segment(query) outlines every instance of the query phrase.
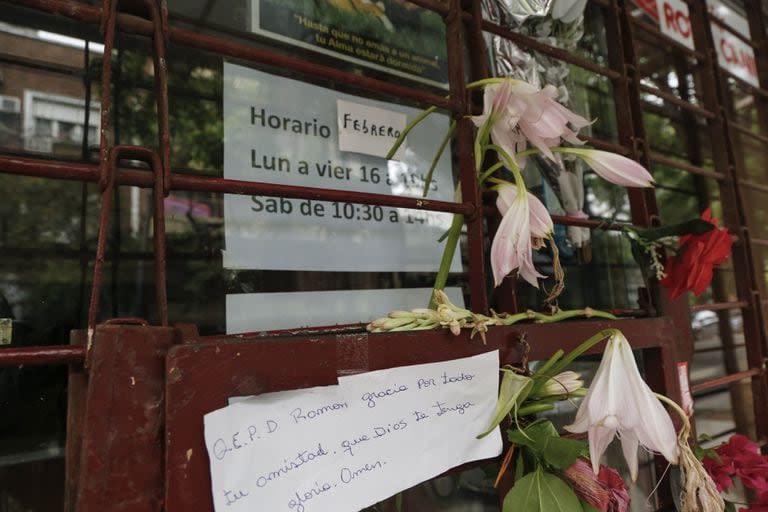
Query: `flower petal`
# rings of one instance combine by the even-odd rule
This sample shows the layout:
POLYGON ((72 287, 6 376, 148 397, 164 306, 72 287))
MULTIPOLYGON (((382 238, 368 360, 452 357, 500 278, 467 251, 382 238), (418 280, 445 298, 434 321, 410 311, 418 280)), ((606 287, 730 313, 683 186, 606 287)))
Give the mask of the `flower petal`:
POLYGON ((621 186, 630 187, 652 187, 654 182, 652 177, 648 171, 641 165, 633 160, 617 154, 605 151, 591 149, 577 148, 568 148, 563 152, 573 154, 583 159, 585 163, 604 179, 610 182, 621 186))

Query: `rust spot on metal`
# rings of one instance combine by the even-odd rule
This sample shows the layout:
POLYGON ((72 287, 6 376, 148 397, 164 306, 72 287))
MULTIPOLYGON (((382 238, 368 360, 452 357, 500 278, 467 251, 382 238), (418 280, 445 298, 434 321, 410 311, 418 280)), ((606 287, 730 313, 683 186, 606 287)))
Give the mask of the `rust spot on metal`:
POLYGON ((180 369, 176 367, 174 367, 169 370, 168 375, 172 382, 179 382, 182 378, 182 373, 180 369))

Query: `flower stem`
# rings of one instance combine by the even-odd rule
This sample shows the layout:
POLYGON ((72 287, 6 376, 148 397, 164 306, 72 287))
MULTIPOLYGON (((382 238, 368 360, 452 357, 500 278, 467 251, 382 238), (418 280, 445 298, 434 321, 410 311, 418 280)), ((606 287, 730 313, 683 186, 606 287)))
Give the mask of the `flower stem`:
POLYGON ((392 158, 404 141, 409 132, 419 123, 432 113, 436 111, 438 107, 432 106, 424 110, 418 115, 408 124, 394 143, 385 158, 388 160, 392 158))
POLYGON ((671 407, 680 417, 683 423, 683 429, 690 431, 691 427, 690 421, 688 415, 677 402, 664 395, 654 392, 654 395, 661 401, 665 403, 671 407))
POLYGON ((422 194, 422 198, 427 196, 432 179, 434 171, 446 147, 447 146, 456 130, 457 125, 455 120, 452 121, 448 130, 437 152, 432 161, 426 177, 422 194))
MULTIPOLYGON (((461 214, 454 214, 452 222, 445 244, 442 257, 433 288, 436 290, 443 290, 445 287, 453 258, 459 241, 461 231, 464 221, 464 216, 461 214)), ((431 309, 436 309, 437 305, 433 293, 428 306, 431 309)))
POLYGON ((610 328, 601 331, 589 338, 583 342, 550 369, 549 373, 552 375, 558 374, 578 357, 591 348, 605 339, 620 332, 618 329, 610 328))

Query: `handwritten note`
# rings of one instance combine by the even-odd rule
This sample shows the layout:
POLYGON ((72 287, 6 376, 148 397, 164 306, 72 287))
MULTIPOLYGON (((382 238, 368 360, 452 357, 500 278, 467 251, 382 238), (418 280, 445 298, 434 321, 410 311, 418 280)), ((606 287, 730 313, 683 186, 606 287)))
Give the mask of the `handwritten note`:
MULTIPOLYGON (((407 123, 406 114, 349 101, 337 99, 337 120, 339 135, 339 150, 344 151, 351 151, 379 157, 385 157, 405 128, 407 123)), ((405 144, 398 149, 394 156, 394 160, 402 160, 405 155, 405 144)))
POLYGON ((498 456, 502 448, 499 430, 481 440, 476 439, 491 419, 498 393, 498 350, 476 356, 445 362, 394 368, 339 378, 337 385, 265 394, 243 400, 205 415, 205 440, 210 460, 214 504, 216 512, 260 510, 298 512, 322 511, 350 512, 357 511, 463 463, 498 456))

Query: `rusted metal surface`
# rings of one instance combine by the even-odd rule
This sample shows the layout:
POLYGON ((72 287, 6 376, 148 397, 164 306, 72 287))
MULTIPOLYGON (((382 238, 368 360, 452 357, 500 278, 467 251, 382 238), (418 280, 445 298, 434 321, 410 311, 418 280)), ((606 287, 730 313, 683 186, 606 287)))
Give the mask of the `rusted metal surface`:
MULTIPOLYGON (((203 435, 202 415, 227 405, 228 397, 249 395, 336 383, 336 376, 399 366, 448 360, 499 349, 501 364, 519 363, 521 356, 519 341, 524 334, 530 347, 530 360, 547 358, 557 349, 570 350, 600 330, 610 327, 620 327, 637 348, 645 348, 652 352, 663 346, 673 345, 678 333, 676 328, 668 319, 661 319, 614 321, 582 321, 567 324, 567 335, 560 324, 538 324, 491 328, 487 334, 487 346, 478 338, 471 340, 466 332, 457 338, 445 331, 426 331, 403 333, 318 335, 269 338, 254 336, 214 336, 197 338, 173 347, 169 350, 166 368, 166 507, 169 512, 192 510, 203 512, 212 510, 209 462, 203 435), (650 329, 655 336, 647 336, 650 329)), ((605 346, 601 343, 588 352, 597 355, 605 346)))
MULTIPOLYGON (((451 96, 445 99, 442 94, 363 76, 221 37, 168 26, 165 5, 143 0, 149 19, 117 12, 117 0, 106 0, 105 8, 66 0, 20 0, 16 3, 91 24, 102 23, 110 50, 116 29, 153 37, 161 155, 142 148, 114 148, 109 140, 111 51, 106 52, 103 71, 102 136, 100 166, 1 156, 0 172, 101 183, 104 197, 99 235, 106 235, 110 197, 117 184, 155 188, 155 269, 165 269, 161 198, 171 190, 201 191, 352 202, 465 214, 467 224, 471 307, 477 311, 487 311, 482 200, 473 183, 471 102, 464 89, 465 75, 475 79, 489 76, 482 32, 497 34, 527 48, 590 70, 611 80, 614 90, 619 144, 587 138, 590 145, 636 158, 644 164, 659 163, 722 181, 724 212, 728 226, 745 226, 742 198, 736 186, 727 122, 722 115, 721 80, 726 73, 718 71, 711 40, 706 41, 707 13, 692 3, 692 19, 698 17, 697 48, 710 48, 705 52, 682 52, 702 61, 704 91, 703 107, 641 84, 633 39, 633 26, 649 33, 648 27, 631 18, 627 2, 612 0, 595 1, 605 9, 610 66, 604 66, 480 19, 480 2, 419 0, 414 3, 445 15, 451 96), (464 202, 459 203, 172 174, 169 163, 167 87, 163 54, 168 41, 228 57, 286 69, 312 78, 347 84, 367 93, 393 96, 421 105, 437 105, 450 111, 459 123, 457 150, 464 202), (644 132, 641 92, 649 92, 682 109, 706 119, 714 142, 716 172, 650 152, 644 132), (116 168, 121 154, 149 162, 154 172, 116 168), (469 47, 472 70, 465 74, 464 47, 469 47)), ((120 325, 96 327, 88 399, 82 466, 77 472, 82 510, 158 510, 162 502, 162 441, 158 438, 162 423, 163 379, 167 388, 167 511, 211 509, 208 468, 202 434, 202 414, 225 405, 227 396, 330 383, 340 374, 447 359, 499 348, 504 362, 518 361, 517 341, 524 332, 532 346, 532 358, 546 358, 558 348, 568 349, 605 326, 621 327, 636 348, 644 350, 648 379, 657 389, 679 397, 675 362, 686 359, 692 339, 685 301, 668 302, 663 298, 650 303, 644 315, 663 313, 664 317, 610 322, 583 321, 557 325, 521 325, 491 330, 488 346, 443 332, 368 335, 355 326, 316 328, 314 332, 295 330, 271 337, 263 334, 201 337, 192 328, 166 329, 120 325), (177 337, 186 337, 187 344, 170 350, 168 372, 163 374, 163 356, 177 337)), ((765 378, 761 372, 764 351, 753 346, 765 340, 756 334, 764 325, 751 259, 752 238, 743 230, 734 257, 740 301, 710 306, 719 310, 727 305, 742 308, 751 370, 756 410, 766 410, 765 378)), ((82 346, 0 350, 0 364, 81 364, 86 353, 82 346)), ((652 191, 630 190, 633 224, 647 227, 658 222, 658 211, 652 191)), ((161 323, 167 324, 164 273, 156 276, 161 323)), ((554 219, 562 223, 600 229, 619 228, 596 220, 554 219)), ((89 326, 95 325, 100 279, 95 279, 89 326)), ((106 236, 100 236, 96 262, 101 276, 106 236)), ((70 428, 77 428, 77 402, 73 402, 70 428)), ((749 87, 760 98, 766 98, 766 91, 749 87)), ((509 301, 517 306, 513 289, 509 301)))
MULTIPOLYGON (((274 184, 200 176, 173 174, 170 177, 170 189, 181 191, 202 191, 246 195, 259 195, 297 199, 312 199, 328 201, 344 201, 363 204, 369 204, 472 215, 475 211, 475 206, 468 202, 458 203, 410 197, 286 185, 274 184)), ((99 181, 99 169, 96 165, 70 162, 38 160, 29 158, 0 156, 0 172, 11 174, 69 180, 95 182, 99 181)), ((154 186, 154 177, 145 171, 118 167, 114 180, 115 184, 150 188, 154 186)))
POLYGON ((27 365, 49 365, 82 364, 85 358, 85 348, 77 346, 59 346, 53 345, 51 346, 25 347, 23 348, 4 348, 0 349, 0 367, 27 365))
POLYGON ((153 151, 147 148, 121 145, 111 148, 106 164, 101 167, 99 183, 102 189, 100 217, 91 293, 91 300, 88 312, 88 331, 95 329, 99 308, 101 287, 111 207, 115 191, 115 175, 120 158, 145 161, 152 170, 154 182, 153 238, 156 299, 156 305, 158 312, 158 320, 162 326, 168 325, 168 312, 166 284, 165 230, 164 199, 164 175, 160 157, 153 151))
MULTIPOLYGON (((465 29, 461 16, 461 0, 450 0, 450 9, 445 19, 450 91, 452 97, 461 101, 461 109, 454 117, 457 124, 457 147, 461 195, 462 199, 474 205, 482 205, 482 199, 476 183, 476 173, 473 155, 473 143, 474 131, 473 124, 468 115, 472 114, 470 105, 467 101, 467 92, 465 88, 465 54, 464 33, 465 29)), ((464 217, 467 233, 468 264, 472 271, 469 276, 470 305, 473 310, 484 313, 488 311, 489 307, 485 273, 485 234, 484 221, 481 211, 478 210, 464 217)))
POLYGON ((173 328, 137 326, 101 325, 96 328, 89 354, 89 369, 85 411, 82 421, 82 442, 77 493, 77 512, 132 511, 158 512, 163 509, 164 480, 163 461, 164 391, 165 357, 168 349, 177 340, 177 333, 173 328))
MULTIPOLYGON (((67 433, 65 463, 65 481, 64 512, 76 512, 76 505, 78 485, 80 474, 80 458, 84 425, 83 420, 85 416, 85 408, 88 383, 87 375, 82 365, 72 365, 69 369, 67 388, 67 433)), ((69 343, 74 347, 85 349, 87 342, 87 337, 85 331, 72 331, 69 343)))

